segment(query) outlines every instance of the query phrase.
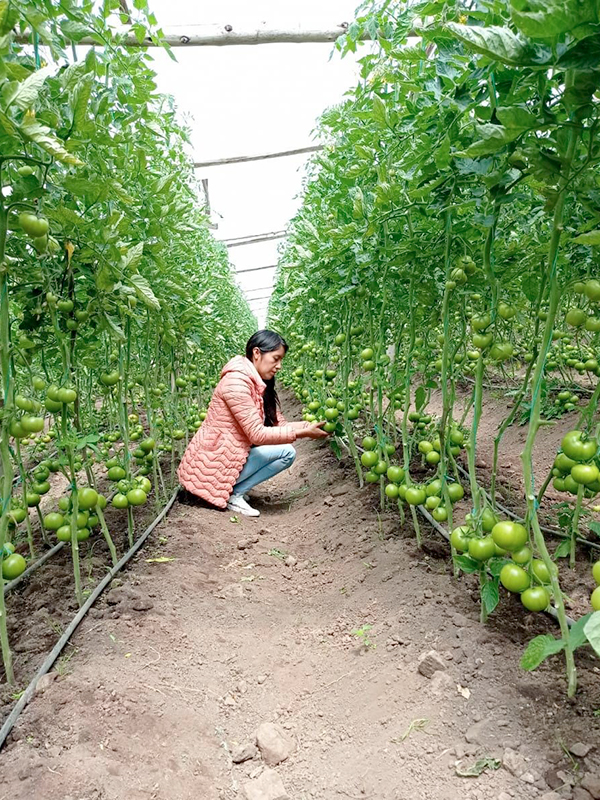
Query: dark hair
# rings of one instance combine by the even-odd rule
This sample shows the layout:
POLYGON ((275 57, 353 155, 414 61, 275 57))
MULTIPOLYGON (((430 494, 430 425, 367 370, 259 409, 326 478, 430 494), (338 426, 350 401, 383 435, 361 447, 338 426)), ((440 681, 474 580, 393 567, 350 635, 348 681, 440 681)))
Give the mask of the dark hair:
MULTIPOLYGON (((251 362, 253 358, 253 351, 256 347, 263 353, 271 352, 283 347, 286 354, 289 346, 280 334, 270 330, 260 330, 254 334, 248 341, 246 345, 246 356, 251 362)), ((265 381, 266 387, 264 395, 264 405, 265 419, 264 423, 266 427, 277 427, 277 409, 280 404, 275 387, 275 377, 265 381)))

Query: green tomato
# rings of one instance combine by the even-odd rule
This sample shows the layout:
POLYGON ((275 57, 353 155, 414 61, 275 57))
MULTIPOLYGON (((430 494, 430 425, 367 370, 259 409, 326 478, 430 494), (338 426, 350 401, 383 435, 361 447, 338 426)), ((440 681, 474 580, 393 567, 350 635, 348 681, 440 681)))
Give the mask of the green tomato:
POLYGON ((524 546, 524 547, 512 552, 512 559, 516 564, 521 565, 528 564, 532 557, 532 551, 528 546, 524 546))
POLYGON ((461 484, 457 483, 450 483, 447 485, 448 495, 452 504, 456 503, 464 497, 464 490, 461 484))
POLYGON ((402 467, 395 465, 391 465, 387 470, 387 477, 389 481, 396 484, 400 484, 404 479, 405 475, 405 471, 402 467))
POLYGON ((417 486, 409 486, 406 491, 405 498, 407 503, 414 506, 424 504, 426 497, 426 492, 424 488, 417 486))
MULTIPOLYGON (((549 584, 551 580, 551 574, 543 560, 535 559, 532 562, 531 566, 533 574, 538 581, 543 584, 549 584)), ((555 575, 559 574, 557 566, 553 563, 552 571, 555 575)))
POLYGON ((531 587, 522 592, 521 597, 521 602, 528 610, 536 612, 544 611, 548 606, 550 601, 550 597, 547 591, 544 587, 538 586, 536 587, 531 587))
POLYGON ((600 477, 600 471, 595 464, 576 464, 571 470, 571 476, 576 483, 587 486, 596 482, 600 477))
POLYGON ((370 469, 374 467, 378 463, 379 459, 378 455, 375 451, 371 450, 366 450, 361 456, 361 463, 365 468, 370 469))
POLYGON ((373 468, 373 470, 376 474, 381 475, 385 474, 387 470, 387 463, 383 460, 379 460, 373 468))
POLYGON ((600 560, 596 562, 595 562, 592 568, 592 574, 594 579, 596 583, 600 585, 600 560))
POLYGON ((600 611, 600 586, 593 591, 590 600, 592 607, 595 611, 600 611))
POLYGON ((112 466, 108 471, 108 476, 109 480, 114 481, 118 481, 124 479, 126 476, 126 471, 122 467, 118 466, 112 466))
POLYGON ((595 455, 598 448, 597 443, 595 439, 588 439, 582 431, 574 430, 567 433, 563 438, 561 442, 561 448, 564 454, 570 459, 577 462, 582 462, 591 460, 595 455))
POLYGON ((531 582, 528 573, 520 566, 514 563, 507 563, 502 569, 500 573, 500 581, 507 590, 514 593, 519 593, 529 588, 531 582))
POLYGON ((114 508, 120 509, 124 509, 128 507, 129 503, 127 496, 122 493, 116 493, 112 500, 112 504, 114 508))
POLYGON ((390 499, 397 499, 399 495, 399 489, 396 483, 388 483, 385 488, 385 492, 386 496, 390 499))
POLYGON ((472 532, 469 526, 463 525, 453 529, 450 538, 451 545, 459 552, 466 553, 469 549, 469 543, 471 538, 472 532))
POLYGON ((491 534, 494 542, 500 547, 510 552, 517 551, 524 547, 527 544, 528 538, 527 530, 522 524, 506 520, 496 523, 492 529, 491 534))
POLYGON ((28 212, 22 212, 19 216, 19 223, 23 231, 32 239, 47 235, 49 228, 49 224, 47 219, 39 217, 32 213, 28 212))
POLYGON ((27 566, 27 563, 25 559, 22 555, 16 553, 12 553, 2 561, 2 577, 7 580, 12 580, 20 576, 25 570, 27 566))
POLYGON ((380 476, 376 473, 370 470, 369 471, 365 473, 365 478, 366 482, 370 483, 374 483, 379 481, 380 480, 380 476))
POLYGON ((495 546, 493 538, 490 535, 482 538, 472 538, 469 540, 468 551, 470 556, 477 561, 483 562, 495 555, 495 546))
POLYGON ((98 494, 92 487, 84 487, 78 491, 78 504, 80 509, 87 510, 94 508, 98 501, 98 494))

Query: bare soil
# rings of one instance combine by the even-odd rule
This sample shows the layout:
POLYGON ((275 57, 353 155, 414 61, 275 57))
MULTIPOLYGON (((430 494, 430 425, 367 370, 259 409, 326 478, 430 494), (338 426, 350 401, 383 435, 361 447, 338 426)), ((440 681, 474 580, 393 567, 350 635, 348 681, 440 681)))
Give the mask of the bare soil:
MULTIPOLYGON (((505 597, 486 626, 478 624, 478 593, 472 577, 453 578, 445 544, 427 530, 423 551, 416 548, 411 526, 402 527, 397 513, 378 513, 378 493, 368 486, 358 491, 351 463, 337 462, 325 446, 301 441, 293 468, 255 490, 253 500, 263 515, 256 521, 191 504, 177 503, 130 568, 92 610, 62 658, 20 718, 1 757, 0 800, 232 800, 271 797, 253 793, 264 765, 259 755, 239 765, 230 756, 237 745, 252 742, 259 723, 276 722, 297 744, 296 752, 274 767, 292 800, 362 798, 377 800, 527 800, 531 798, 589 800, 600 783, 600 717, 600 662, 589 653, 578 654, 580 691, 567 703, 560 655, 529 675, 519 669, 520 655, 531 636, 557 630, 544 615, 528 614, 514 597, 505 597), (435 649, 440 668, 430 679, 418 672, 420 657, 435 649), (478 778, 459 776, 482 758, 496 759, 478 778)), ((51 595, 40 586, 37 614, 53 613, 51 595)), ((23 641, 29 627, 23 619, 23 641)))

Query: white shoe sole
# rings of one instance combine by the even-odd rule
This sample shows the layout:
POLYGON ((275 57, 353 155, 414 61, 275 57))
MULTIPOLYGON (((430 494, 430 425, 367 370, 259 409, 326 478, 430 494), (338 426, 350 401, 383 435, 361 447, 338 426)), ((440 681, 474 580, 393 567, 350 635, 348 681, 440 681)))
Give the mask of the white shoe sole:
POLYGON ((226 509, 234 513, 244 515, 242 516, 252 517, 256 518, 260 516, 260 511, 253 509, 250 512, 240 508, 237 506, 228 504, 226 509))

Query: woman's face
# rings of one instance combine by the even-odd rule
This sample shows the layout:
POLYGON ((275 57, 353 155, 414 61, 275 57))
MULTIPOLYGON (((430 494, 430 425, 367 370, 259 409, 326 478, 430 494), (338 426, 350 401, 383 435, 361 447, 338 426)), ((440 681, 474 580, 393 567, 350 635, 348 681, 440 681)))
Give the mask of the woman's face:
POLYGON ((279 348, 273 351, 263 353, 257 346, 253 351, 253 363, 259 374, 263 380, 268 380, 274 377, 281 367, 285 352, 284 347, 280 346, 279 348))

